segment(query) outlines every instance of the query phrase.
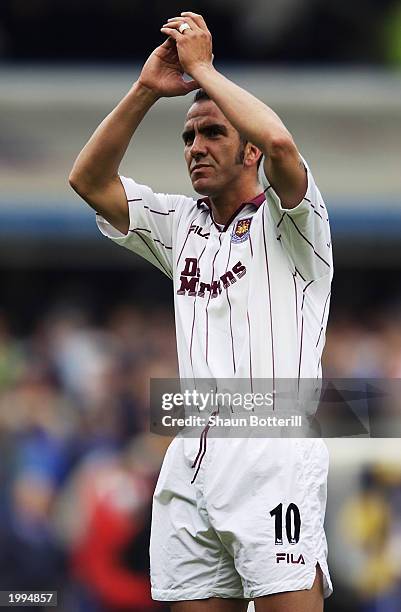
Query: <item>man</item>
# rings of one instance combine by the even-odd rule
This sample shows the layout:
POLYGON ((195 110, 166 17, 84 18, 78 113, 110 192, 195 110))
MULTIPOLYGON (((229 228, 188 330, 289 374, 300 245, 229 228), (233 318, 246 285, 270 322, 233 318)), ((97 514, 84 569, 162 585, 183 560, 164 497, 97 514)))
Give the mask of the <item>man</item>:
MULTIPOLYGON (((270 108, 214 70, 211 37, 202 16, 186 11, 160 28, 169 38, 151 54, 133 88, 102 123, 77 158, 70 177, 71 186, 97 211, 100 230, 118 243, 144 256, 173 280, 180 376, 189 379, 247 379, 251 386, 259 379, 319 378, 332 276, 331 244, 327 213, 322 198, 287 129, 270 108), (185 158, 194 189, 204 197, 197 202, 185 196, 155 194, 150 188, 118 175, 118 169, 129 142, 145 114, 160 97, 183 95, 201 87, 187 115, 183 133, 185 158), (261 184, 258 177, 258 166, 263 155, 261 184), (183 78, 184 72, 193 79, 187 83, 183 78)), ((322 441, 295 439, 209 439, 205 430, 200 441, 176 438, 167 452, 154 497, 151 555, 152 592, 154 599, 171 602, 175 612, 239 612, 246 609, 247 599, 254 599, 257 612, 320 612, 331 588, 326 559, 326 542, 323 527, 326 498, 327 452, 322 441)))

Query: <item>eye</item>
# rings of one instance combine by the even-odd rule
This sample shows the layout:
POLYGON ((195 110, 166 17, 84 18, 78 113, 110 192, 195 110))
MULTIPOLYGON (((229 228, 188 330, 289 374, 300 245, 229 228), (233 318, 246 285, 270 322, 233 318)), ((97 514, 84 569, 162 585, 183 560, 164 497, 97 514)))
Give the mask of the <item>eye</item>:
POLYGON ((184 144, 185 146, 189 146, 193 141, 193 134, 188 133, 190 134, 185 134, 183 137, 184 144))
POLYGON ((213 128, 208 128, 207 133, 208 137, 215 137, 220 135, 220 131, 216 128, 212 127, 213 128))

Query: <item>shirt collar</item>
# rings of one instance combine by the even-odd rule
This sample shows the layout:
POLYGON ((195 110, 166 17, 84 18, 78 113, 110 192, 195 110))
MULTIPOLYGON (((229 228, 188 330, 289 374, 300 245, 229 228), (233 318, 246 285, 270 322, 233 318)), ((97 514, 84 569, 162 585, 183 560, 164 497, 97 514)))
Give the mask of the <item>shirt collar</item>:
POLYGON ((223 228, 216 224, 213 217, 210 199, 207 197, 199 199, 197 203, 198 208, 206 207, 207 210, 209 210, 212 220, 214 224, 220 232, 225 232, 229 227, 238 214, 242 211, 245 206, 249 204, 259 208, 265 200, 265 194, 266 193, 262 192, 254 198, 250 200, 244 202, 238 207, 224 226, 223 228))
MULTIPOLYGON (((237 210, 237 211, 241 208, 248 204, 254 205, 258 209, 265 200, 265 194, 266 193, 262 192, 252 199, 241 203, 237 210)), ((211 207, 211 203, 209 197, 205 197, 197 200, 197 204, 198 208, 205 206, 210 209, 211 207)))

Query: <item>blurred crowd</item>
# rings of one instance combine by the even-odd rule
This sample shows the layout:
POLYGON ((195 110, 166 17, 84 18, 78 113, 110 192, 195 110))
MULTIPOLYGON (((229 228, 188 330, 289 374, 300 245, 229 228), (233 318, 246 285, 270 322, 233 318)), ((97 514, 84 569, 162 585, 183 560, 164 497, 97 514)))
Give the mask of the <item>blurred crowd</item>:
POLYGON ((165 311, 144 312, 122 305, 111 312, 107 325, 97 329, 81 309, 68 308, 49 314, 26 338, 11 335, 6 315, 0 316, 0 444, 2 460, 0 464, 0 590, 13 589, 58 590, 64 609, 89 612, 128 610, 142 611, 159 608, 150 598, 148 575, 148 547, 151 498, 161 462, 169 440, 148 434, 148 383, 150 376, 171 377, 176 375, 175 343, 172 319, 165 311))
POLYGON ((0 57, 7 61, 23 60, 58 61, 141 61, 161 40, 159 29, 166 19, 187 10, 203 13, 214 36, 216 61, 241 61, 320 64, 325 63, 399 64, 401 60, 401 0, 365 0, 326 2, 322 0, 221 0, 192 0, 188 3, 172 0, 167 3, 158 2, 150 3, 143 0, 105 0, 100 4, 91 0, 56 3, 49 0, 3 0, 0 4, 0 57), (97 41, 94 45, 88 42, 88 35, 97 41), (71 25, 73 29, 73 44, 71 44, 71 25))
MULTIPOLYGON (((38 320, 29 333, 16 335, 11 329, 9 315, 0 313, 0 533, 0 590, 17 589, 58 590, 62 605, 59 609, 87 612, 147 611, 164 609, 150 599, 148 575, 148 548, 151 496, 168 439, 148 433, 149 378, 176 377, 177 370, 173 315, 164 307, 142 309, 125 303, 113 306, 100 326, 83 308, 65 305, 56 308, 38 320)), ((401 317, 389 319, 379 313, 369 327, 356 319, 340 317, 330 322, 325 355, 325 372, 334 377, 395 377, 401 375, 401 317)), ((356 494, 344 504, 344 539, 349 541, 347 528, 363 553, 374 551, 379 560, 370 568, 372 577, 386 551, 392 515, 400 515, 401 478, 385 482, 371 476, 362 481, 371 485, 361 489, 361 495, 372 498, 371 515, 365 516, 361 509, 364 503, 356 494), (372 541, 370 534, 376 529, 379 535, 372 541)), ((400 575, 385 566, 383 580, 373 580, 364 588, 358 575, 353 586, 363 602, 357 610, 394 612, 401 607, 369 607, 378 590, 399 589, 400 575)))
POLYGON ((373 462, 360 468, 353 490, 349 492, 341 506, 333 529, 336 533, 341 552, 339 562, 336 566, 339 583, 344 585, 344 592, 352 592, 360 602, 359 611, 364 612, 400 612, 401 606, 401 465, 394 463, 373 462))
POLYGON ((390 307, 378 308, 366 318, 362 311, 359 317, 346 314, 332 318, 329 323, 323 362, 325 376, 335 378, 375 378, 379 379, 392 378, 401 378, 401 304, 393 303, 390 307))

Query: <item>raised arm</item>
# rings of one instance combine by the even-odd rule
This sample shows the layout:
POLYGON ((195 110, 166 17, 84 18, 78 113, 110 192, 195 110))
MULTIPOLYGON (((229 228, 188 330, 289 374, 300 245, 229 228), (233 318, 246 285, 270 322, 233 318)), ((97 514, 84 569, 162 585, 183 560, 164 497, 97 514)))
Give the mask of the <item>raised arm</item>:
POLYGON ((118 230, 125 234, 128 230, 129 223, 128 208, 125 193, 118 175, 119 166, 134 133, 148 111, 159 98, 184 95, 200 86, 194 81, 187 82, 183 81, 183 70, 180 65, 175 43, 169 38, 151 54, 144 66, 138 80, 119 104, 101 123, 78 156, 69 177, 70 185, 84 200, 118 230))
POLYGON ((274 111, 255 97, 219 73, 212 65, 212 46, 210 33, 202 16, 191 12, 182 12, 180 17, 170 18, 161 31, 170 36, 176 41, 179 59, 184 70, 196 80, 218 106, 233 126, 250 142, 257 146, 265 156, 264 168, 266 175, 279 197, 284 208, 292 208, 299 204, 305 195, 307 187, 307 179, 306 172, 296 146, 291 135, 274 111), (192 28, 179 33, 178 29, 184 21, 192 28))

